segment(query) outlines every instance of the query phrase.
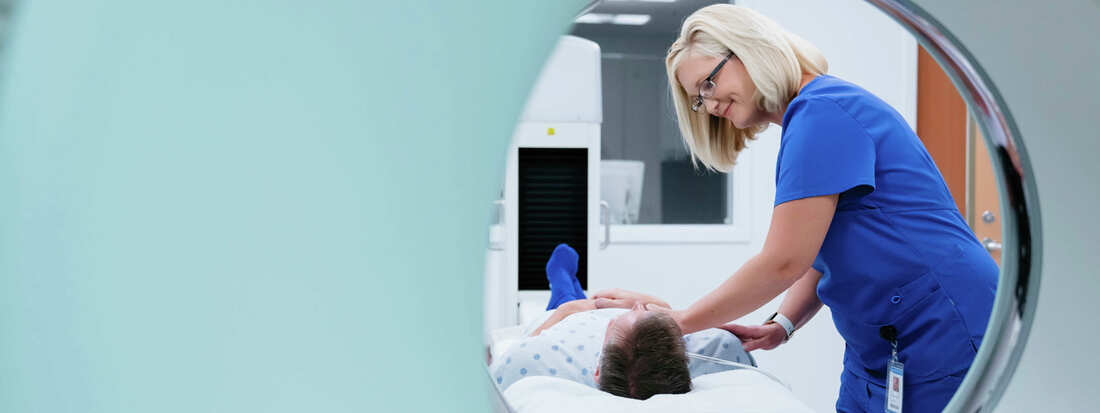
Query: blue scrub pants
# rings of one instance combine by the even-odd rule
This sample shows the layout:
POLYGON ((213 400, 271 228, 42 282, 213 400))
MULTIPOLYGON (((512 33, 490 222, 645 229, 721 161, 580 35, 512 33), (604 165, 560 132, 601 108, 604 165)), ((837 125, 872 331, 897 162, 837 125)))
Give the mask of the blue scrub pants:
MULTIPOLYGON (((960 385, 967 371, 964 371, 935 380, 916 384, 903 383, 902 413, 909 413, 942 412, 960 385)), ((860 413, 885 412, 886 398, 885 378, 881 381, 869 381, 856 375, 845 369, 841 376, 841 385, 840 392, 836 405, 837 412, 844 413, 860 413)))

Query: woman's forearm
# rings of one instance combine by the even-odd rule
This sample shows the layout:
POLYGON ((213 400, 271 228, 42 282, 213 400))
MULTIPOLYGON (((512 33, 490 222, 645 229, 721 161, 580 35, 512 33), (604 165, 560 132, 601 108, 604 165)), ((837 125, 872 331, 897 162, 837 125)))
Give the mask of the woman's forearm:
POLYGON ((805 272, 803 276, 788 289, 783 301, 780 306, 778 312, 789 319, 794 325, 796 329, 800 328, 810 320, 822 306, 822 302, 818 298, 816 291, 817 285, 823 274, 812 268, 805 272))
POLYGON ((729 321, 739 318, 763 305, 791 286, 802 277, 811 266, 820 249, 832 219, 835 214, 838 195, 832 194, 789 201, 774 208, 768 235, 761 252, 750 259, 737 272, 718 287, 678 315, 677 321, 686 333, 719 326, 729 321))
POLYGON ((797 268, 786 260, 770 257, 764 254, 758 254, 745 263, 737 272, 712 291, 689 307, 683 314, 679 322, 685 334, 719 326, 750 313, 768 302, 792 285, 805 272, 805 268, 797 268))

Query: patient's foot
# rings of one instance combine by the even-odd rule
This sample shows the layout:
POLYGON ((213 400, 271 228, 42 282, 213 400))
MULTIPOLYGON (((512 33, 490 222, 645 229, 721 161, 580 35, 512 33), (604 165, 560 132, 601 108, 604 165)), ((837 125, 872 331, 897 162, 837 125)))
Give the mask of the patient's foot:
POLYGON ((562 303, 578 299, 586 298, 576 277, 576 272, 578 268, 579 256, 577 252, 564 243, 556 247, 549 260, 546 267, 547 278, 550 284, 551 296, 546 310, 556 309, 562 303))

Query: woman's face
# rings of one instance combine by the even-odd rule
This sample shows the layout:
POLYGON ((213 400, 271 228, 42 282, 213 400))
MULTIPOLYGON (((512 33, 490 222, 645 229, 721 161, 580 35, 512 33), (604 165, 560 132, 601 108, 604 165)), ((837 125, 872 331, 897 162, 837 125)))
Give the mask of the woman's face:
MULTIPOLYGON (((712 78, 716 85, 715 92, 712 97, 704 99, 704 107, 699 110, 704 110, 714 116, 728 119, 738 128, 746 128, 767 123, 767 114, 757 108, 752 98, 756 90, 743 64, 735 57, 731 57, 712 78)), ((689 97, 689 104, 699 93, 699 89, 705 79, 722 60, 722 58, 698 54, 690 54, 681 61, 676 73, 677 80, 689 97)))

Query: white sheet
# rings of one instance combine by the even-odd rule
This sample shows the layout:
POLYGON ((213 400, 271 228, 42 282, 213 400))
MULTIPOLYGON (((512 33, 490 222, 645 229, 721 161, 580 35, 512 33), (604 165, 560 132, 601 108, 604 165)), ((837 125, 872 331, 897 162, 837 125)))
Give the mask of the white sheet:
POLYGON ((553 377, 533 377, 521 379, 502 393, 513 409, 521 413, 583 413, 587 412, 598 413, 652 413, 661 412, 706 413, 715 412, 792 413, 813 412, 787 389, 778 383, 759 373, 748 370, 734 370, 700 376, 693 380, 693 391, 678 395, 657 395, 645 401, 618 397, 575 382, 553 377))

